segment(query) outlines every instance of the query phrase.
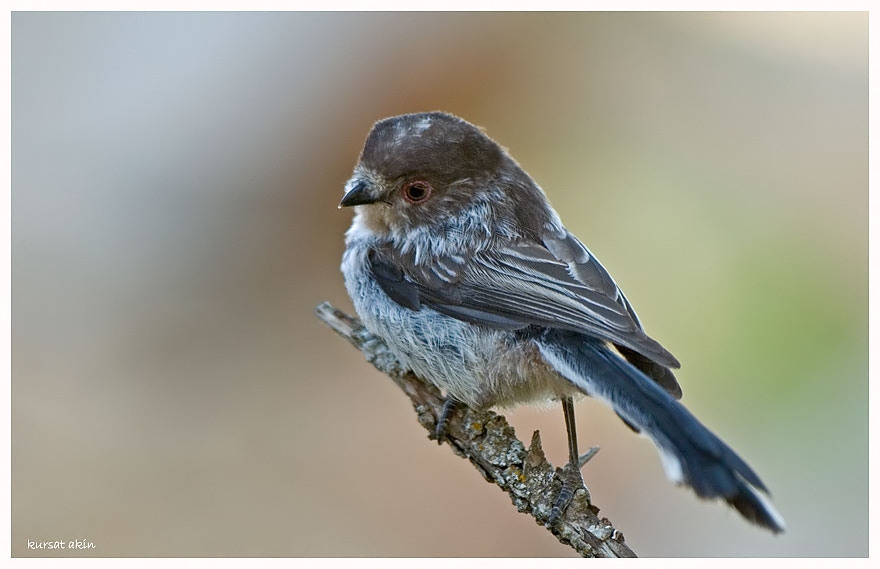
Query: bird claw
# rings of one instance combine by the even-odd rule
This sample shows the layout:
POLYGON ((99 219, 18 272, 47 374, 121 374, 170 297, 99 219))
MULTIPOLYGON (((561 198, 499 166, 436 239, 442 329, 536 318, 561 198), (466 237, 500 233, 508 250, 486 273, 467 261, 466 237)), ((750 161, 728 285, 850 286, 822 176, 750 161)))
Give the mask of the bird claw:
MULTIPOLYGON (((581 474, 579 464, 567 463, 560 473, 560 477, 562 480, 562 486, 552 507, 548 521, 549 525, 555 525, 559 520, 573 499, 576 492, 581 488, 585 488, 581 474)), ((588 461, 598 449, 594 447, 584 455, 588 461)))
POLYGON ((459 405, 458 401, 450 396, 448 396, 444 401, 443 406, 437 418, 434 435, 438 443, 441 444, 446 435, 450 418, 458 406, 459 405))

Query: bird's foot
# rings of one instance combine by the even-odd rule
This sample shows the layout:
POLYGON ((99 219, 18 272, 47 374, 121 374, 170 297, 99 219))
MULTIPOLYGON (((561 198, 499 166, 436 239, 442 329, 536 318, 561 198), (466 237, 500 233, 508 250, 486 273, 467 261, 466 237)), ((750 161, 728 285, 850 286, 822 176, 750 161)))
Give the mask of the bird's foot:
POLYGON ((446 435, 447 430, 450 417, 459 406, 459 402, 451 396, 447 396, 445 400, 436 422, 434 436, 438 443, 441 444, 446 435))
MULTIPOLYGON (((581 488, 585 488, 581 473, 579 464, 569 463, 559 472, 562 482, 562 486, 552 507, 548 522, 552 526, 557 523, 571 502, 576 492, 581 488)), ((588 460, 595 454, 595 450, 592 449, 583 456, 588 460)))
POLYGON ((578 461, 580 469, 591 459, 596 455, 600 448, 597 446, 593 446, 585 453, 579 456, 579 460, 578 461))
POLYGON ((563 483, 558 495, 551 510, 549 521, 550 525, 555 524, 561 517, 571 502, 576 492, 582 488, 586 490, 580 470, 588 461, 594 457, 599 450, 599 446, 593 446, 585 453, 579 456, 577 466, 569 462, 559 473, 563 483))

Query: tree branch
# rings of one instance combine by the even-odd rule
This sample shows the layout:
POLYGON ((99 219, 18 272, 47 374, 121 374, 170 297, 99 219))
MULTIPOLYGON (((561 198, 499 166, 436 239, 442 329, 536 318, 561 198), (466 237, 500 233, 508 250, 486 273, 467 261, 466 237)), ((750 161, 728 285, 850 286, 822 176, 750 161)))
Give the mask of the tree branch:
MULTIPOLYGON (((495 484, 510 495, 513 504, 520 512, 529 514, 562 542, 586 557, 636 557, 635 553, 625 544, 623 535, 606 519, 597 517, 599 509, 591 504, 587 489, 578 490, 559 521, 551 527, 548 523, 551 509, 562 484, 561 469, 554 469, 544 455, 538 430, 534 432, 527 450, 504 417, 491 411, 480 411, 459 405, 450 417, 445 438, 456 454, 469 460, 488 482, 495 484)), ((443 408, 444 398, 438 389, 403 367, 382 340, 368 332, 357 319, 324 302, 316 308, 317 317, 363 352, 369 362, 386 374, 411 400, 421 425, 429 431, 429 438, 434 438, 436 420, 443 408)))

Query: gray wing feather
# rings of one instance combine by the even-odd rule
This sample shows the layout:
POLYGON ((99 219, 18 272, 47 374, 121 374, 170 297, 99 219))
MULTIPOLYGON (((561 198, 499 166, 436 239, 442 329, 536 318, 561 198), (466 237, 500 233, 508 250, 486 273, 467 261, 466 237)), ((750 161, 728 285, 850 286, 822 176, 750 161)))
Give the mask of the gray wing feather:
POLYGON ((504 329, 515 329, 533 325, 577 331, 626 347, 661 366, 679 367, 678 361, 656 341, 647 336, 627 300, 601 264, 576 238, 567 233, 545 237, 543 244, 519 242, 470 255, 460 254, 435 258, 429 263, 415 264, 413 256, 400 253, 390 246, 379 249, 371 257, 374 275, 389 295, 411 303, 416 292, 420 303, 453 317, 466 321, 504 329), (389 273, 388 266, 398 267, 407 278, 383 284, 381 275, 389 273))

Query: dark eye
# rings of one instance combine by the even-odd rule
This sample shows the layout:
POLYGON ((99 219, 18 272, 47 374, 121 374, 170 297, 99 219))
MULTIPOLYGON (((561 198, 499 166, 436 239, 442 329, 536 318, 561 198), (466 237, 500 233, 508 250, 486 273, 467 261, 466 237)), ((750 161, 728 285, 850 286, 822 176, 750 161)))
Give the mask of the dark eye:
POLYGON ((423 181, 415 181, 406 184, 403 188, 403 194, 405 199, 412 204, 417 204, 423 202, 430 196, 432 189, 431 185, 423 181))

